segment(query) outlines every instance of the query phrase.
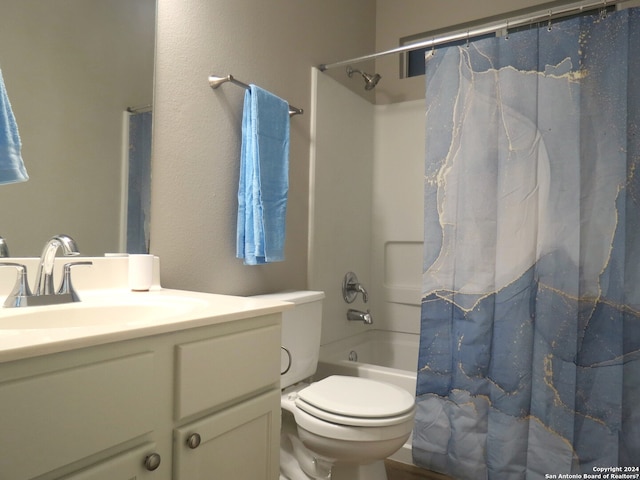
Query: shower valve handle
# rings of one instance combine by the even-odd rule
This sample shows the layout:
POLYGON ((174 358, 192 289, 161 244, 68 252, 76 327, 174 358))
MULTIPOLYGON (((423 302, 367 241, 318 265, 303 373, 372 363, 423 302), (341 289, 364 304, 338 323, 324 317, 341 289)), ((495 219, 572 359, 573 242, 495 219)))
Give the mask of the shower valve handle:
POLYGON ((358 293, 361 293, 363 297, 363 301, 366 303, 368 300, 368 293, 362 284, 359 283, 357 276, 354 272, 348 272, 343 279, 342 288, 343 299, 348 303, 353 303, 357 297, 358 293))

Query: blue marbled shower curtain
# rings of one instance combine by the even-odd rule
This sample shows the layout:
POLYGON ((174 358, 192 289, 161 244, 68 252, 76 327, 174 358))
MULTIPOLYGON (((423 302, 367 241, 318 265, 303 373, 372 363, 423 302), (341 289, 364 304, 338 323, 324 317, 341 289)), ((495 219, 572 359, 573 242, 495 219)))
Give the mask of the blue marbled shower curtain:
POLYGON ((416 424, 413 443, 414 463, 463 479, 544 479, 546 475, 594 473, 595 468, 631 467, 630 478, 640 478, 640 444, 640 10, 634 9, 615 13, 590 15, 555 22, 550 30, 545 26, 438 50, 426 62, 426 98, 425 247, 416 424))

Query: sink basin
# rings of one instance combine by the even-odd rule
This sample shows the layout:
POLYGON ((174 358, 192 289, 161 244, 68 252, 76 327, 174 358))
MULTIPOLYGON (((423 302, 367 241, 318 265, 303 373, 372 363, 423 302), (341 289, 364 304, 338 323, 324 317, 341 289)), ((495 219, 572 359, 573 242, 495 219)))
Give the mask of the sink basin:
POLYGON ((208 305, 206 301, 200 299, 174 296, 144 295, 125 295, 108 298, 92 299, 86 302, 72 303, 40 307, 8 308, 0 310, 0 330, 56 329, 65 328, 85 328, 107 326, 114 326, 131 327, 149 325, 168 319, 174 319, 195 313, 208 305))
MULTIPOLYGON (((13 308, 0 308, 0 364, 21 359, 107 344, 118 341, 140 338, 197 328, 207 327, 233 321, 279 313, 290 306, 284 302, 161 288, 157 286, 146 292, 132 292, 127 288, 89 288, 79 292, 81 302, 41 306, 32 306, 13 308)), ((0 295, 0 303, 4 300, 0 295)))

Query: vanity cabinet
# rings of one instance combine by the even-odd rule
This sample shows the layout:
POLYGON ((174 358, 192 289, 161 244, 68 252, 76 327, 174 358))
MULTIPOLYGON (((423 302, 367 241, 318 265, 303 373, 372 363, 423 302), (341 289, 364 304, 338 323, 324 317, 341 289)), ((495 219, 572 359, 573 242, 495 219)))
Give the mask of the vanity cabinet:
POLYGON ((201 419, 176 430, 176 437, 174 460, 175 480, 243 479, 262 480, 276 479, 279 475, 278 456, 279 452, 280 404, 280 392, 269 392, 221 412, 201 419))
POLYGON ((45 357, 26 362, 20 362, 7 370, 2 369, 0 391, 0 478, 23 479, 34 478, 121 444, 149 435, 155 428, 154 413, 149 407, 157 393, 153 384, 154 368, 154 354, 150 352, 137 352, 132 355, 84 362, 68 354, 68 362, 56 356, 52 358, 45 357), (19 370, 29 373, 21 377, 19 370))
POLYGON ((280 392, 279 387, 280 343, 280 327, 271 325, 265 327, 180 345, 176 349, 177 364, 176 373, 176 418, 180 420, 200 416, 197 420, 175 430, 174 480, 237 479, 266 480, 279 478, 280 392), (268 392, 234 405, 233 399, 246 398, 257 389, 268 392), (202 416, 202 412, 213 411, 216 406, 233 405, 214 414, 202 416), (268 387, 278 384, 277 390, 268 387))
POLYGON ((221 478, 278 480, 278 466, 280 418, 279 372, 280 364, 280 313, 237 320, 9 362, 0 363, 0 478, 15 480, 196 480, 202 478, 221 478))
POLYGON ((161 457, 156 452, 156 444, 150 444, 137 448, 133 449, 125 453, 104 461, 98 464, 65 477, 61 480, 153 480, 156 478, 154 466, 158 468, 161 463, 161 457))

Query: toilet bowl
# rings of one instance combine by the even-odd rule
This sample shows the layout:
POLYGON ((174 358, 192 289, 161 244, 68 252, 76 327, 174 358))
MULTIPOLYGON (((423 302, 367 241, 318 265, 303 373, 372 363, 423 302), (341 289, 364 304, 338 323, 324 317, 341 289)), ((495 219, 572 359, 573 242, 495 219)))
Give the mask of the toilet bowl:
POLYGON ((387 480, 383 460, 400 449, 412 432, 416 401, 408 392, 394 385, 361 377, 331 376, 312 383, 308 381, 317 368, 320 344, 322 292, 285 292, 261 296, 294 303, 294 308, 283 312, 282 329, 281 386, 282 390, 281 405, 283 410, 281 444, 281 479, 299 480, 312 479, 353 480, 387 480))
MULTIPOLYGON (((393 385, 363 378, 340 376, 331 376, 309 385, 303 384, 283 392, 281 407, 292 413, 296 423, 298 436, 305 447, 326 465, 333 467, 332 479, 335 479, 339 469, 344 466, 358 466, 380 461, 397 451, 404 444, 412 430, 415 406, 413 397, 404 390, 393 385)), ((314 478, 317 471, 312 470, 304 472, 314 478)))

